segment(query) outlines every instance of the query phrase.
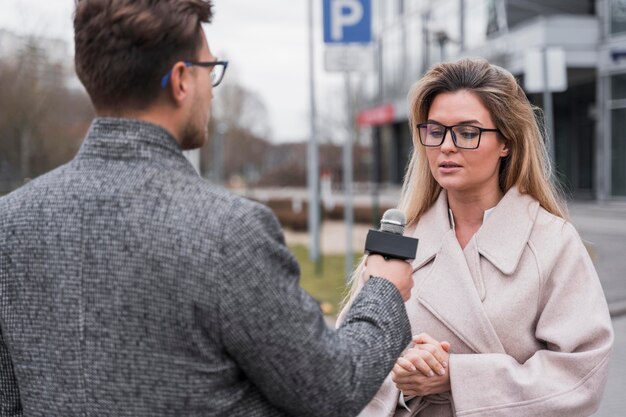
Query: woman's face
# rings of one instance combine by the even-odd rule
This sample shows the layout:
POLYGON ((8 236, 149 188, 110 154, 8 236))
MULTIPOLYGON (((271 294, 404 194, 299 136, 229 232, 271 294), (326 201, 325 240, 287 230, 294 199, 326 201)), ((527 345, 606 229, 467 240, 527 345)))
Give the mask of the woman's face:
MULTIPOLYGON (((431 172, 437 182, 447 191, 472 192, 484 193, 499 191, 498 178, 500 159, 507 155, 509 151, 504 142, 499 139, 497 132, 482 132, 480 139, 479 147, 475 149, 465 149, 457 148, 452 139, 451 131, 447 129, 444 142, 438 147, 426 147, 426 152, 431 172)), ((495 126, 489 112, 473 92, 462 90, 457 92, 441 93, 436 96, 430 108, 427 122, 449 126, 458 125, 470 125, 493 130, 495 126)), ((463 139, 457 134, 459 142, 463 139)))

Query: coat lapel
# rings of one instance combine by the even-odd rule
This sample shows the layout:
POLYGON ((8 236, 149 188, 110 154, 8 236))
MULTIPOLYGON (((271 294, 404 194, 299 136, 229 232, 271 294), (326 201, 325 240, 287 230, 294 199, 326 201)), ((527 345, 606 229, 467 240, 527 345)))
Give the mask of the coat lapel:
POLYGON ((503 352, 504 350, 485 312, 465 256, 451 227, 446 194, 444 190, 434 205, 421 218, 412 234, 420 240, 417 256, 413 264, 416 271, 435 257, 434 263, 427 276, 418 282, 418 286, 414 291, 419 302, 475 352, 503 352))
POLYGON ((464 255, 452 229, 450 229, 445 236, 432 268, 416 292, 419 302, 444 324, 471 349, 478 353, 484 353, 505 352, 503 347, 485 312, 464 255))
POLYGON ((407 235, 418 238, 419 242, 416 257, 412 263, 414 272, 432 260, 440 249, 444 236, 451 228, 448 213, 447 195, 444 189, 440 194, 434 205, 425 213, 421 217, 417 225, 407 230, 407 235))

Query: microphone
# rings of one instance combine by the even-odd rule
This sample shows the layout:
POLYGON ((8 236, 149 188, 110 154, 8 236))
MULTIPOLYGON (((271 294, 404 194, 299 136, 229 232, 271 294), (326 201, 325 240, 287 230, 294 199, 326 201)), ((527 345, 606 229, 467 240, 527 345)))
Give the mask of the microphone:
POLYGON ((386 259, 392 258, 403 260, 414 259, 418 244, 418 239, 409 237, 403 236, 406 221, 406 217, 402 211, 397 209, 389 209, 384 214, 381 220, 380 230, 369 230, 365 245, 365 253, 382 255, 386 259))

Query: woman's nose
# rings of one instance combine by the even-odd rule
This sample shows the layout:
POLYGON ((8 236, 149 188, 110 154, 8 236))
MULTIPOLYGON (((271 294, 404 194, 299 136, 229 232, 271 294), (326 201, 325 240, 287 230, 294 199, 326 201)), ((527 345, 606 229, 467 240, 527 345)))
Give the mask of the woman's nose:
POLYGON ((446 135, 445 134, 444 140, 440 147, 442 152, 447 153, 451 152, 455 152, 457 149, 453 139, 453 134, 452 130, 449 130, 446 135))

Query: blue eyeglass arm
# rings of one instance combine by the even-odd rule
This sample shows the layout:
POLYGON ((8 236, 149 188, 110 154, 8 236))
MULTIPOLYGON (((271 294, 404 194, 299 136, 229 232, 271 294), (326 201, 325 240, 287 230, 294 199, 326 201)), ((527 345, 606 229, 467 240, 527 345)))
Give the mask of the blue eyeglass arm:
MULTIPOLYGON (((164 89, 166 88, 168 83, 169 83, 173 69, 172 69, 162 78, 161 83, 161 88, 164 89)), ((184 61, 185 66, 187 67, 191 67, 193 64, 189 61, 184 61)))
MULTIPOLYGON (((173 69, 172 69, 162 78, 161 83, 161 89, 165 89, 170 80, 173 69)), ((211 63, 211 64, 216 65, 223 65, 225 71, 228 66, 229 61, 216 61, 211 63)), ((191 66, 199 64, 200 63, 189 61, 183 61, 186 67, 191 67, 191 66)))

